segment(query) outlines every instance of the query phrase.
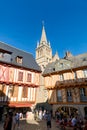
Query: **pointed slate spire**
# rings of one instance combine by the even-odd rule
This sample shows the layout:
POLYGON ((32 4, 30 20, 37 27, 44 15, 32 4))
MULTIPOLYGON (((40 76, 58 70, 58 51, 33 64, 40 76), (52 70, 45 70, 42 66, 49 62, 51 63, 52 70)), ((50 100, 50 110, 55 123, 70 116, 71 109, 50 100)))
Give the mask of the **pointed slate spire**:
POLYGON ((44 25, 43 23, 42 33, 40 43, 46 43, 47 44, 46 32, 45 31, 44 25))

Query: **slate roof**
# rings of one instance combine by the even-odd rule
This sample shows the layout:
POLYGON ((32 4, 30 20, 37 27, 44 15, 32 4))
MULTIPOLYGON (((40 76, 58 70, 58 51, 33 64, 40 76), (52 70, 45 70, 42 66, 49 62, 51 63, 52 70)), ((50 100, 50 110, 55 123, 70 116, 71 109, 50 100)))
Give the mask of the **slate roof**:
POLYGON ((66 70, 71 70, 72 72, 72 69, 79 68, 80 67, 87 66, 87 53, 86 53, 79 55, 75 56, 67 57, 69 58, 64 58, 57 60, 54 62, 48 64, 45 69, 43 73, 44 76, 51 73, 58 72, 66 70))
POLYGON ((7 51, 8 55, 7 54, 3 57, 5 58, 0 58, 0 62, 2 62, 10 64, 17 66, 26 68, 27 69, 34 70, 40 72, 41 72, 41 70, 39 66, 36 62, 32 54, 29 53, 24 51, 11 46, 5 43, 1 42, 0 43, 0 50, 7 51), (16 62, 16 58, 17 56, 22 57, 22 64, 16 62))

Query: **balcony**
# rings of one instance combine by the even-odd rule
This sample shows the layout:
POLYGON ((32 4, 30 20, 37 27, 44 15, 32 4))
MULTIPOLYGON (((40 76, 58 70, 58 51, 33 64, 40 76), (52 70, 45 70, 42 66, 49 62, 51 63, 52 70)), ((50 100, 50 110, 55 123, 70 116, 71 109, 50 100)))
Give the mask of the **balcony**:
POLYGON ((87 86, 87 78, 76 78, 78 79, 73 79, 60 81, 57 81, 55 85, 55 88, 64 88, 67 87, 65 88, 74 87, 79 86, 77 87, 83 86, 81 85, 87 86))

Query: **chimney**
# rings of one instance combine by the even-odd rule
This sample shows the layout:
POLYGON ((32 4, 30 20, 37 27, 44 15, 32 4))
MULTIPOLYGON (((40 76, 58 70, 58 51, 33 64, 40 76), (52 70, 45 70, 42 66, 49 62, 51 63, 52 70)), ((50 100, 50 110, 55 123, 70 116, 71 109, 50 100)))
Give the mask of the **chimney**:
POLYGON ((72 57, 72 55, 70 51, 67 51, 65 54, 65 58, 72 57))

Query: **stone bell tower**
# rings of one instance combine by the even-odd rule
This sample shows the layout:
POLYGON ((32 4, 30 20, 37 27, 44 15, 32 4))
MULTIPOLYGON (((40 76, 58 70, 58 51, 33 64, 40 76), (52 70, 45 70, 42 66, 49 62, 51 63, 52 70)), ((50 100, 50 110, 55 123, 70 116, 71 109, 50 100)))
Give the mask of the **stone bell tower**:
POLYGON ((41 38, 40 42, 37 43, 36 54, 36 60, 38 64, 41 68, 41 69, 43 72, 46 66, 52 59, 52 50, 50 44, 51 43, 47 41, 47 40, 44 24, 42 30, 41 38))
POLYGON ((48 94, 48 92, 45 88, 44 81, 44 77, 42 75, 43 71, 44 71, 47 64, 52 61, 52 50, 50 44, 51 43, 47 41, 47 39, 44 25, 43 24, 42 31, 40 42, 37 43, 36 52, 36 61, 41 68, 42 72, 40 76, 40 85, 38 89, 37 87, 36 105, 37 104, 39 104, 39 108, 42 103, 43 108, 45 103, 46 104, 47 104, 48 94))

